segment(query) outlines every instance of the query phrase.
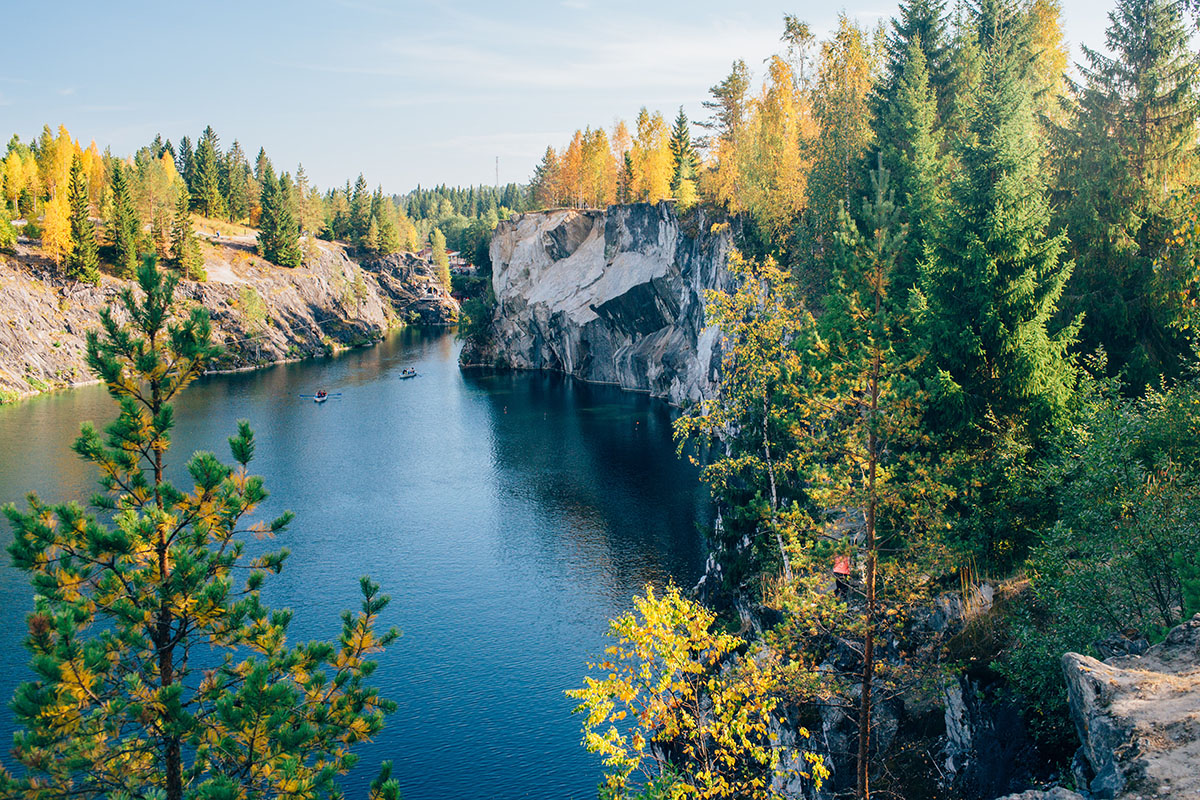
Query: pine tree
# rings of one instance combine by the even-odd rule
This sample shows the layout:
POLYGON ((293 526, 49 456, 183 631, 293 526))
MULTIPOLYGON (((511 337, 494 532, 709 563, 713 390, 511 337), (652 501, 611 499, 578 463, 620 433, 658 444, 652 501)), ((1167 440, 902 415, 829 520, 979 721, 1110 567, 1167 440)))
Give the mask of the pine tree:
POLYGON ((138 261, 138 242, 141 227, 136 211, 130 182, 125 170, 119 161, 113 164, 111 179, 112 201, 109 235, 113 245, 116 272, 119 277, 130 279, 135 278, 138 261))
POLYGON ((279 213, 278 184, 271 166, 268 162, 263 169, 255 176, 261 187, 261 211, 258 224, 257 247, 258 254, 269 260, 274 260, 270 255, 278 252, 278 217, 279 213))
MULTIPOLYGON (((808 370, 801 372, 805 389, 801 417, 811 435, 800 439, 812 499, 820 509, 854 509, 862 515, 861 553, 863 594, 860 620, 856 608, 844 617, 847 637, 862 639, 858 704, 857 798, 870 798, 873 715, 881 681, 895 692, 904 670, 896 663, 877 677, 875 643, 901 637, 908 610, 928 603, 928 577, 943 574, 948 565, 940 540, 946 490, 917 446, 921 440, 919 422, 924 399, 914 383, 919 359, 904 355, 905 296, 895 294, 895 275, 905 249, 906 230, 889 188, 889 176, 880 159, 871 175, 872 192, 856 215, 864 231, 844 208, 840 216, 831 287, 819 325, 820 338, 804 356, 808 370)), ((839 519, 821 526, 836 530, 839 519)))
POLYGON ((167 263, 182 274, 184 278, 200 281, 205 281, 206 275, 203 266, 203 257, 192 228, 190 213, 191 204, 186 191, 181 191, 178 198, 170 232, 170 256, 167 263))
POLYGON ((87 180, 80 155, 76 154, 71 163, 68 198, 71 247, 64 264, 64 271, 67 277, 95 284, 99 284, 99 255, 94 226, 90 218, 90 207, 87 180))
POLYGON ((959 510, 971 509, 960 529, 982 560, 1005 564, 1022 556, 1032 529, 1042 522, 1025 515, 1033 500, 1022 485, 1037 451, 1062 422, 1073 387, 1074 367, 1066 353, 1075 340, 1075 325, 1051 332, 1056 306, 1073 266, 1061 259, 1067 241, 1063 233, 1048 236, 1049 207, 1042 174, 1029 84, 1023 73, 1021 44, 1010 31, 1018 10, 1007 0, 983 0, 977 12, 976 29, 984 63, 982 81, 969 117, 969 136, 960 139, 956 157, 961 164, 941 233, 922 267, 920 283, 926 305, 918 321, 929 356, 926 371, 933 395, 927 422, 948 459, 956 459, 961 470, 959 510))
POLYGON ((289 644, 286 633, 293 614, 266 608, 259 593, 265 578, 282 570, 287 551, 246 553, 246 539, 284 534, 292 514, 250 525, 248 518, 268 496, 261 478, 248 473, 256 442, 245 420, 228 442, 236 465, 223 464, 212 453, 198 452, 186 463, 187 488, 177 488, 168 479, 174 400, 217 356, 206 311, 198 307, 184 315, 173 300, 178 274, 163 275, 149 258, 139 271, 140 294, 128 287, 120 297, 125 324, 107 309, 100 312, 101 332, 87 333, 87 363, 119 405, 119 417, 101 433, 85 422, 73 450, 99 471, 101 491, 91 497, 91 513, 75 502, 52 506, 31 495, 27 513, 9 504, 3 510, 15 533, 10 550, 14 566, 30 575, 36 593, 26 646, 32 653, 36 678, 18 687, 12 706, 21 726, 13 752, 27 773, 19 778, 0 770, 0 794, 6 797, 59 797, 65 789, 80 797, 232 798, 294 796, 299 789, 309 797, 337 796, 336 777, 355 763, 348 747, 377 733, 394 706, 365 682, 375 666, 369 656, 395 640, 395 630, 377 636, 374 628, 387 600, 367 578, 361 579, 362 613, 345 616, 339 641, 289 644))

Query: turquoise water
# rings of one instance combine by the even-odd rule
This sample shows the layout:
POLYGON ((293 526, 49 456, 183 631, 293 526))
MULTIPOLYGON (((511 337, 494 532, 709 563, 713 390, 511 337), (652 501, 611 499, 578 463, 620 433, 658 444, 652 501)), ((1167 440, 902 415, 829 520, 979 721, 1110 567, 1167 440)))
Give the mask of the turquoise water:
MULTIPOLYGON (((282 575, 268 580, 267 601, 296 610, 292 638, 336 637, 342 608, 357 608, 358 576, 368 572, 392 598, 383 622, 403 629, 403 637, 381 658, 374 680, 400 706, 377 741, 361 749, 363 764, 343 782, 349 797, 362 797, 381 760, 392 759, 406 800, 465 798, 594 798, 601 766, 579 746, 579 723, 562 691, 580 685, 586 659, 599 651, 607 619, 631 607, 630 598, 648 581, 693 584, 702 568, 700 527, 708 521, 708 496, 695 471, 673 455, 668 407, 646 397, 547 375, 462 373, 456 365, 457 345, 449 334, 407 330, 375 347, 332 358, 201 379, 178 402, 173 464, 195 449, 210 449, 228 461, 226 441, 238 419, 250 419, 259 443, 253 467, 273 494, 261 513, 265 518, 291 508, 297 519, 279 542, 293 552, 282 575), (320 406, 297 396, 320 388, 343 395, 320 406), (399 371, 415 365, 419 378, 398 380, 399 371)), ((31 489, 49 500, 83 499, 93 491, 94 478, 68 449, 81 421, 108 422, 116 413, 101 387, 87 387, 0 409, 0 502, 18 501, 31 489)), ((32 596, 25 576, 9 567, 6 555, 0 569, 0 698, 29 676, 21 643, 32 596)), ((0 709, 0 739, 11 742, 12 714, 0 709)), ((0 522, 0 544, 7 546, 12 532, 0 522)))

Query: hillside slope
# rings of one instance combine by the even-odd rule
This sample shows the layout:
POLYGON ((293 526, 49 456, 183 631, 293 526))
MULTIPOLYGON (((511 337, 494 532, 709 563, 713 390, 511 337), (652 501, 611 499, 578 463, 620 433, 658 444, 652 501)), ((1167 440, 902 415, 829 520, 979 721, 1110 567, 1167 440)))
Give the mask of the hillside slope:
MULTIPOLYGON (((234 369, 316 355, 377 340, 388 330, 414 320, 429 324, 449 324, 457 318, 457 303, 440 287, 432 267, 409 253, 357 263, 339 243, 308 241, 303 265, 295 269, 279 268, 256 255, 252 236, 239 231, 202 235, 206 282, 181 281, 178 297, 208 308, 214 324, 214 339, 226 348, 215 368, 234 369)), ((98 325, 98 310, 114 302, 127 282, 105 275, 98 287, 65 280, 32 242, 21 240, 14 255, 0 255, 0 403, 55 388, 91 382, 85 363, 85 333, 98 325)))

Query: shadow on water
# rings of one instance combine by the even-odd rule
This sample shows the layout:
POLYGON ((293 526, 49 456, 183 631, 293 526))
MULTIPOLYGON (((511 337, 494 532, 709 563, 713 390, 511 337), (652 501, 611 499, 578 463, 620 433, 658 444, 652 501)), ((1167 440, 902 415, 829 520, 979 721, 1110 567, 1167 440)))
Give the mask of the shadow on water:
MULTIPOLYGON (((373 347, 322 359, 200 379, 180 398, 172 464, 178 478, 185 453, 207 448, 227 459, 226 441, 238 419, 250 419, 259 442, 254 466, 272 493, 260 516, 293 510, 297 520, 276 543, 293 551, 283 573, 267 582, 266 601, 295 609, 292 639, 337 636, 340 609, 357 606, 357 577, 369 572, 393 598, 384 623, 401 627, 405 634, 382 658, 374 680, 401 706, 377 741, 362 749, 363 762, 344 782, 348 796, 360 796, 382 759, 392 758, 407 800, 453 797, 593 797, 601 769, 579 746, 579 723, 563 690, 580 684, 586 659, 600 650, 606 620, 630 607, 630 599, 646 581, 694 583, 703 564, 698 526, 708 523, 707 493, 693 469, 674 457, 667 405, 643 396, 551 375, 462 373, 456 363, 458 344, 445 332, 408 329, 373 347), (320 406, 299 396, 321 388, 342 395, 320 406), (400 381, 400 369, 412 366, 420 375, 400 381)), ((48 499, 83 499, 94 487, 92 476, 68 449, 82 420, 108 421, 116 412, 101 387, 88 387, 0 409, 0 502, 16 501, 32 488, 48 499)), ((20 645, 31 595, 27 581, 5 562, 0 569, 0 697, 29 675, 20 645)), ((0 740, 12 737, 11 713, 0 710, 0 740)), ((0 545, 12 537, 3 524, 0 545)))

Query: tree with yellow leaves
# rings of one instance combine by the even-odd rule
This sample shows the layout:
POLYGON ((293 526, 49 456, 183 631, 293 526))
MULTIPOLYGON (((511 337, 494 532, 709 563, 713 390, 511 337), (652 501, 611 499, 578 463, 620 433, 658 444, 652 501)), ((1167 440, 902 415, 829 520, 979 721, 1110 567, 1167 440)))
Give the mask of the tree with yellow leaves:
POLYGON ((634 772, 653 782, 663 797, 679 800, 733 798, 744 800, 777 797, 770 784, 777 775, 808 778, 818 790, 829 774, 820 756, 809 753, 784 765, 780 744, 771 734, 772 715, 779 703, 773 693, 782 667, 763 651, 739 656, 745 641, 714 629, 715 613, 683 597, 673 584, 660 596, 647 584, 644 596, 634 598, 635 611, 610 621, 608 636, 615 642, 605 650, 605 659, 588 665, 595 676, 586 676, 584 686, 566 693, 580 702, 575 712, 585 714, 584 742, 589 751, 602 754, 606 769, 604 796, 625 798, 634 772))
POLYGON ((674 171, 674 162, 670 147, 670 136, 667 124, 661 113, 656 111, 652 116, 644 106, 639 112, 636 121, 636 132, 631 151, 633 164, 633 197, 638 201, 656 203, 660 200, 671 196, 671 181, 674 171))
MULTIPOLYGON (((396 633, 376 634, 376 622, 388 601, 367 578, 362 578, 363 605, 357 617, 346 612, 339 641, 288 644, 289 612, 272 611, 261 603, 260 590, 266 576, 281 571, 287 551, 248 556, 244 549, 246 536, 271 537, 285 531, 291 513, 264 524, 245 521, 267 497, 261 478, 247 472, 256 445, 249 425, 242 421, 229 443, 236 466, 227 466, 210 453, 195 453, 186 466, 192 488, 179 488, 167 480, 173 399, 210 364, 215 353, 207 313, 198 308, 181 316, 172 302, 178 276, 161 274, 149 258, 139 271, 140 296, 130 287, 122 293, 124 325, 107 309, 99 315, 103 334, 88 332, 88 364, 120 405, 120 415, 102 434, 87 422, 73 448, 99 470, 102 492, 92 496, 90 513, 76 503, 52 506, 31 495, 26 513, 9 504, 3 511, 15 531, 10 551, 15 566, 30 574, 37 593, 27 638, 36 678, 19 686, 11 707, 20 726, 12 753, 26 769, 19 777, 0 770, 0 797, 45 800, 68 796, 98 798, 326 798, 340 796, 335 781, 356 762, 350 746, 372 738, 393 706, 365 682, 375 666, 370 657, 394 640, 396 633)), ((382 777, 372 788, 371 797, 395 798, 397 783, 382 777)))
POLYGON ((73 246, 71 231, 70 207, 65 191, 53 197, 44 204, 44 215, 42 225, 42 251, 57 264, 61 264, 71 253, 73 246))

